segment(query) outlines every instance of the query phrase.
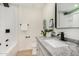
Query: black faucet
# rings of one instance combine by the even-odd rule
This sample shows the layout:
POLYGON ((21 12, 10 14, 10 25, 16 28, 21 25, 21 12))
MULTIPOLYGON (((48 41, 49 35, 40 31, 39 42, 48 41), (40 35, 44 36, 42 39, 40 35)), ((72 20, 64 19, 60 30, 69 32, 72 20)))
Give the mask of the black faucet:
POLYGON ((58 36, 61 35, 60 38, 61 39, 59 40, 66 41, 64 37, 64 32, 59 32, 61 33, 56 35, 58 36))

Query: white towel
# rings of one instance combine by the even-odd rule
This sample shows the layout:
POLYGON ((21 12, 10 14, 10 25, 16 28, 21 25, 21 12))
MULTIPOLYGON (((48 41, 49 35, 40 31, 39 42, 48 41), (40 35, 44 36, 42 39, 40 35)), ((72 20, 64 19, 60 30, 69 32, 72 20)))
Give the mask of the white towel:
POLYGON ((21 27, 22 32, 23 31, 27 31, 27 24, 22 24, 21 27))

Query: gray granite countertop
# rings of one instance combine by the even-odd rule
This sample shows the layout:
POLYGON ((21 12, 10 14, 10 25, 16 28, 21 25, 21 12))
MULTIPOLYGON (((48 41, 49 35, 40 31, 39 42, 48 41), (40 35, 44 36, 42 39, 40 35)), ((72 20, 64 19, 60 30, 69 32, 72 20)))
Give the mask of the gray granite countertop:
MULTIPOLYGON (((37 39, 40 44, 41 42, 41 44, 47 51, 50 55, 50 56, 54 55, 55 51, 53 51, 57 49, 55 48, 60 48, 62 50, 61 48, 62 44, 65 49, 65 47, 68 48, 65 46, 69 46, 70 45, 74 47, 78 45, 77 44, 68 42, 61 41, 56 37, 36 37, 36 39, 37 39), (51 45, 44 41, 46 41, 46 40, 50 41, 49 40, 53 41, 51 40, 56 40, 58 42, 60 43, 57 43, 57 46, 61 46, 59 47, 53 47, 53 45, 51 45)), ((69 52, 65 54, 65 53, 63 54, 67 55, 71 55, 71 52, 69 52)), ((54 45, 56 46, 56 44, 54 45)), ((69 49, 68 51, 70 51, 69 49)), ((61 53, 60 55, 62 55, 61 53)), ((64 51, 64 50, 63 49, 63 51, 64 51)), ((60 52, 60 51, 59 50, 59 52, 60 52)), ((57 51, 57 53, 58 53, 58 52, 57 51)))

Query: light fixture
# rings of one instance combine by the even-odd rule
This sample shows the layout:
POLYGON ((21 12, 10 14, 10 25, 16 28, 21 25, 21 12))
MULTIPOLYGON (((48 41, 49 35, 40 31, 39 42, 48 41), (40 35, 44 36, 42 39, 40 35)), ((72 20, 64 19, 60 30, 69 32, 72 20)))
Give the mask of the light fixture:
POLYGON ((71 11, 64 12, 64 15, 67 15, 72 13, 78 10, 79 10, 79 5, 78 4, 74 4, 75 9, 74 7, 71 11))
POLYGON ((77 4, 75 4, 74 7, 78 7, 79 5, 77 4))

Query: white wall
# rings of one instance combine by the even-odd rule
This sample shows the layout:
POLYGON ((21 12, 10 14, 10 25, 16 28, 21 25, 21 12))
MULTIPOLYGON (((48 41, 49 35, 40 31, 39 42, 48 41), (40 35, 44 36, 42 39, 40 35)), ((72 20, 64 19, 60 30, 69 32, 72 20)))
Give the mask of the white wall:
MULTIPOLYGON (((73 28, 75 29, 55 29, 56 32, 60 32, 61 31, 65 32, 65 37, 71 38, 74 39, 79 40, 79 29, 77 28, 73 28)), ((47 20, 51 19, 49 18, 54 18, 55 20, 55 13, 54 15, 55 9, 55 4, 53 2, 52 4, 48 4, 44 9, 43 12, 44 10, 43 18, 47 20)))
POLYGON ((29 24, 29 27, 27 32, 24 32, 20 30, 20 25, 19 28, 19 32, 18 36, 19 35, 18 41, 19 45, 18 43, 19 50, 32 49, 32 46, 35 45, 36 45, 36 41, 35 37, 40 35, 40 33, 42 29, 42 10, 35 7, 32 7, 30 4, 30 8, 28 4, 28 7, 26 3, 26 6, 19 6, 18 9, 18 13, 19 17, 18 18, 19 24, 17 25, 22 24, 29 24), (31 37, 27 39, 24 37, 26 36, 28 35, 31 37))
POLYGON ((53 19, 55 18, 55 5, 53 3, 50 3, 46 4, 46 5, 43 9, 43 19, 45 19, 47 23, 47 29, 49 24, 50 23, 48 23, 50 19, 54 18, 53 19))

